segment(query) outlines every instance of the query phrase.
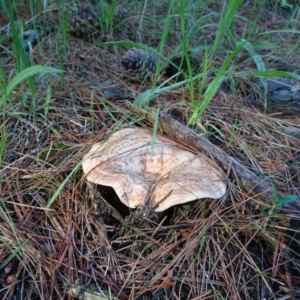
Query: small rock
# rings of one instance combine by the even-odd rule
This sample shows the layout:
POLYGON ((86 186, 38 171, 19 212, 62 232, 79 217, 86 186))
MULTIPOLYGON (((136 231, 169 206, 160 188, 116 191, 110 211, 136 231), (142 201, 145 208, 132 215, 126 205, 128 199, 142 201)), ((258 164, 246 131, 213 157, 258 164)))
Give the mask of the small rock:
POLYGON ((128 95, 125 95, 120 91, 118 89, 114 89, 112 88, 110 89, 106 89, 104 92, 104 98, 108 99, 109 100, 124 100, 129 99, 132 97, 128 95))

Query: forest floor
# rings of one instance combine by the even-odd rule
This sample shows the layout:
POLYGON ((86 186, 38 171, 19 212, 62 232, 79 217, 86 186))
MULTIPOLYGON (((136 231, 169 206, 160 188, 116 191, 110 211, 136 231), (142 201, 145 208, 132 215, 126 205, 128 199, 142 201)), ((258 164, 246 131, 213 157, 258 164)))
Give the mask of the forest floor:
MULTIPOLYGON (((79 37, 70 34, 71 10, 84 4, 71 1, 32 1, 18 1, 18 7, 5 7, 1 1, 0 34, 1 47, 0 176, 0 299, 94 299, 179 299, 300 299, 300 234, 298 200, 300 193, 300 119, 298 114, 269 111, 265 80, 300 74, 300 8, 296 1, 206 1, 110 1, 97 29, 89 28, 87 34, 79 37), (220 199, 202 199, 169 208, 158 222, 146 220, 122 203, 112 188, 88 183, 80 166, 83 158, 93 145, 120 129, 142 127, 152 132, 157 129, 147 119, 122 104, 127 101, 137 104, 139 94, 147 98, 143 110, 156 109, 171 116, 195 132, 203 135, 213 144, 271 186, 277 198, 268 199, 242 187, 239 176, 229 175, 230 170, 222 170, 227 177, 227 193, 220 199), (169 59, 192 48, 194 57, 200 63, 197 77, 186 70, 186 83, 180 84, 164 75, 165 60, 159 61, 155 72, 148 78, 133 76, 122 65, 122 56, 133 46, 169 59), (28 30, 40 31, 42 26, 49 26, 34 44, 22 48, 22 40, 28 30), (116 3, 127 9, 127 17, 117 24, 113 18, 116 3), (32 76, 28 70, 35 65, 60 69, 62 74, 46 68, 32 76), (112 100, 108 94, 116 90, 129 100, 112 100), (282 204, 293 204, 294 210, 282 204)), ((294 78, 295 87, 300 83, 294 78)))

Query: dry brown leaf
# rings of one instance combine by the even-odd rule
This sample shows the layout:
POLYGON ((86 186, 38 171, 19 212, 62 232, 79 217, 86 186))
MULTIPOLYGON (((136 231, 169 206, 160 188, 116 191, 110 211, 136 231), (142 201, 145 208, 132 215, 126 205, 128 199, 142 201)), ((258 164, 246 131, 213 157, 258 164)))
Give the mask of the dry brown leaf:
POLYGON ((201 198, 212 198, 216 199, 222 197, 226 191, 226 184, 224 178, 220 172, 209 162, 208 158, 201 157, 184 149, 177 143, 163 136, 158 135, 154 141, 152 135, 148 130, 137 128, 127 128, 118 131, 112 134, 107 141, 96 143, 84 158, 82 166, 85 174, 88 181, 95 183, 112 187, 116 192, 122 202, 131 208, 142 207, 146 205, 151 205, 157 211, 162 211, 172 206, 184 203, 201 198))

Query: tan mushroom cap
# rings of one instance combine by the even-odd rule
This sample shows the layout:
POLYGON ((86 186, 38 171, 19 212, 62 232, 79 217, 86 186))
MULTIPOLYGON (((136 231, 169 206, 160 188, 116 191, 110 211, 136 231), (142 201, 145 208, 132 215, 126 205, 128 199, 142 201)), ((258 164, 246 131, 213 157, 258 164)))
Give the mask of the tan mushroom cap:
POLYGON ((224 176, 211 164, 208 158, 201 157, 193 153, 183 149, 179 144, 165 137, 158 135, 154 141, 151 132, 138 128, 127 128, 118 131, 112 134, 107 141, 93 145, 92 149, 85 155, 82 166, 85 174, 88 181, 95 183, 112 187, 116 192, 118 196, 123 203, 131 208, 142 207, 146 205, 150 205, 154 207, 156 212, 162 211, 172 206, 184 203, 201 198, 212 198, 216 199, 222 197, 226 191, 226 185, 224 176))

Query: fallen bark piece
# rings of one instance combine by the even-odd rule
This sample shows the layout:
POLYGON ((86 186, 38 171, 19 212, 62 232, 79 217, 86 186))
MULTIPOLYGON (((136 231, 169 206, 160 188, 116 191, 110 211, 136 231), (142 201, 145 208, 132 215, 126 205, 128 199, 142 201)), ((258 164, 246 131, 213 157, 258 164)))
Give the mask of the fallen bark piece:
POLYGON ((300 91, 299 86, 294 80, 287 78, 279 78, 268 81, 268 110, 271 112, 281 112, 284 114, 292 114, 292 115, 300 113, 300 91))
POLYGON ((153 139, 152 132, 139 128, 126 128, 113 133, 108 140, 94 145, 87 155, 84 158, 82 166, 85 174, 88 181, 95 183, 112 187, 116 192, 121 201, 126 205, 132 208, 141 207, 148 205, 158 212, 165 210, 170 207, 175 205, 184 203, 201 198, 211 198, 216 199, 221 197, 225 194, 227 186, 225 182, 225 177, 217 168, 213 166, 213 162, 204 156, 200 156, 185 149, 178 143, 160 135, 153 139))

